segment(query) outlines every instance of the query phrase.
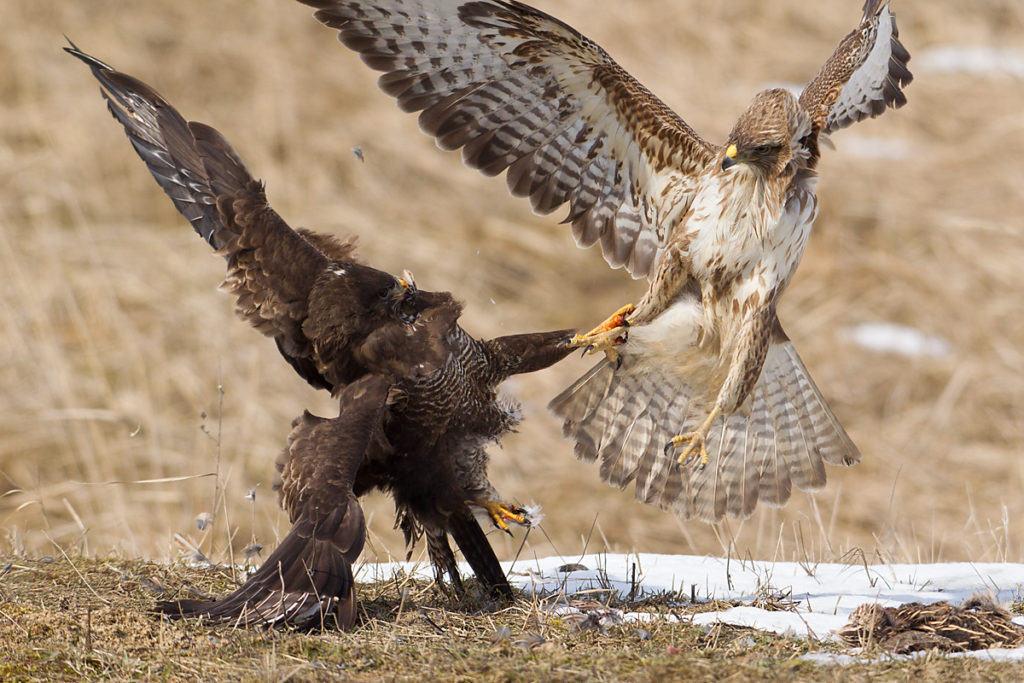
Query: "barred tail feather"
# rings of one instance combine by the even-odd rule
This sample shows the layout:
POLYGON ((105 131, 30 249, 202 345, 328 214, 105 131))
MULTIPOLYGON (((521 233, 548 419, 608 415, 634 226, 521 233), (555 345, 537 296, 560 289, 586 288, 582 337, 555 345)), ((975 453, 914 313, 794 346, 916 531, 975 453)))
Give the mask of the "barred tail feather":
POLYGON ((710 400, 669 367, 649 365, 627 355, 618 370, 605 359, 553 400, 548 407, 563 420, 563 435, 574 441, 576 456, 589 463, 599 459, 602 481, 621 489, 634 481, 636 499, 685 516, 715 523, 727 515, 744 519, 752 514, 758 502, 774 506, 785 505, 794 489, 814 492, 825 485, 825 465, 851 465, 860 461, 860 454, 827 405, 790 342, 777 340, 769 349, 760 378, 742 408, 714 425, 705 443, 711 460, 706 466, 690 465, 676 468, 677 451, 665 455, 664 448, 674 435, 694 430, 704 420, 711 407, 710 400))

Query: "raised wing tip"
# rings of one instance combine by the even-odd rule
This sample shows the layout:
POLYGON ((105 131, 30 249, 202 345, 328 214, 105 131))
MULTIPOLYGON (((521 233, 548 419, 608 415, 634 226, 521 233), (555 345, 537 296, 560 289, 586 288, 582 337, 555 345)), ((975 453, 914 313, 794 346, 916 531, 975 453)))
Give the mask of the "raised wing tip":
POLYGON ((890 14, 889 7, 891 0, 866 0, 863 8, 862 19, 863 22, 871 21, 878 15, 884 11, 890 14))
POLYGON ((65 38, 70 46, 62 48, 65 52, 81 60, 94 69, 100 69, 110 71, 116 71, 113 67, 90 55, 84 52, 80 49, 65 34, 65 38))

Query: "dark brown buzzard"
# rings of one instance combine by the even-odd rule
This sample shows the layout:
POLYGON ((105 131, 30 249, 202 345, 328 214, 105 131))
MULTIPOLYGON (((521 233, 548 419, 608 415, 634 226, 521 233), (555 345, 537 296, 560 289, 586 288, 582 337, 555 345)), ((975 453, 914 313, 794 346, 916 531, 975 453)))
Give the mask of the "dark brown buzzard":
POLYGON ((387 491, 395 500, 397 519, 410 545, 423 534, 439 581, 445 573, 459 591, 463 589, 448 536, 454 540, 478 578, 496 597, 511 596, 511 588, 473 512, 507 530, 506 521, 528 523, 522 509, 500 502, 486 475, 486 443, 499 438, 517 423, 516 406, 496 395, 496 387, 511 375, 543 369, 570 352, 559 345, 569 331, 514 335, 481 342, 458 326, 461 307, 449 293, 418 290, 407 272, 401 279, 356 262, 353 243, 289 226, 269 206, 261 183, 253 178, 229 143, 212 127, 186 120, 149 86, 72 47, 64 49, 89 65, 112 112, 161 187, 196 231, 227 260, 227 277, 221 287, 237 296, 236 313, 274 341, 283 356, 306 381, 335 395, 341 404, 337 418, 300 415, 277 462, 279 498, 293 525, 289 533, 262 566, 236 592, 218 601, 159 602, 159 610, 170 615, 243 623, 308 622, 334 614, 342 628, 354 625, 356 605, 351 565, 362 551, 366 528, 358 498, 372 489, 387 491))

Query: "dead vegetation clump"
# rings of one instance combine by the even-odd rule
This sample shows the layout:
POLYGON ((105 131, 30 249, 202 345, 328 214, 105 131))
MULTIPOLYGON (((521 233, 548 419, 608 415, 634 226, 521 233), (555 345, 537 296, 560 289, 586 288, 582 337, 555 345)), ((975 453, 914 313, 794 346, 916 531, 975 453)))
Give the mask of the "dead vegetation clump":
POLYGON ((989 596, 975 596, 957 607, 944 601, 927 604, 916 602, 890 607, 869 604, 861 605, 852 614, 849 623, 836 633, 848 644, 865 647, 876 647, 881 650, 900 654, 935 649, 944 652, 959 652, 995 648, 1012 648, 1024 645, 1024 627, 1014 623, 1009 612, 1001 608, 989 596))

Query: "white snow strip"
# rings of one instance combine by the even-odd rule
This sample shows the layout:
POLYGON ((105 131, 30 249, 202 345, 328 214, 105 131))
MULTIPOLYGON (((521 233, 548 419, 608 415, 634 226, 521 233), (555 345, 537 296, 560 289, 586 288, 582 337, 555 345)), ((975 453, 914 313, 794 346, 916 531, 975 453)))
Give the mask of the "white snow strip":
MULTIPOLYGON (((694 592, 699 601, 732 600, 750 603, 761 594, 783 595, 795 602, 795 611, 773 611, 747 606, 683 616, 683 620, 698 624, 726 623, 821 641, 834 640, 833 631, 846 624, 852 611, 866 602, 887 607, 912 602, 929 603, 944 600, 956 605, 977 593, 991 593, 998 602, 1007 602, 1024 595, 1024 564, 1000 563, 961 563, 868 565, 858 564, 826 564, 728 560, 723 558, 640 553, 627 555, 588 555, 570 558, 553 557, 502 563, 511 583, 530 593, 545 597, 586 597, 601 600, 613 592, 622 598, 672 594, 685 606, 694 592)), ((432 570, 424 563, 363 564, 359 569, 360 581, 392 579, 398 572, 432 578, 432 570)), ((996 650, 959 654, 1024 662, 1024 650, 996 650)), ((659 617, 674 621, 676 617, 626 612, 624 620, 642 623, 659 617)), ((832 664, 859 661, 855 656, 821 656, 810 661, 832 664)), ((463 563, 459 568, 467 575, 471 570, 463 563)), ((1024 625, 1024 616, 1014 620, 1024 625)))
POLYGON ((845 154, 856 157, 875 160, 894 161, 909 158, 910 154, 910 144, 904 139, 852 134, 846 134, 836 144, 839 151, 845 154))
POLYGON ((880 353, 891 353, 911 357, 924 356, 940 358, 949 356, 952 352, 952 345, 945 339, 938 336, 928 335, 914 328, 893 323, 864 323, 845 329, 846 336, 863 348, 880 353))
POLYGON ((929 48, 915 54, 913 68, 914 72, 937 74, 964 74, 983 77, 997 75, 1024 78, 1024 50, 1015 48, 986 45, 946 45, 929 48))
MULTIPOLYGON (((905 654, 886 654, 874 657, 863 657, 856 654, 820 653, 810 653, 803 655, 801 659, 820 665, 828 665, 841 666, 860 663, 866 664, 890 661, 905 661, 934 655, 928 651, 920 651, 915 653, 905 654)), ((943 656, 952 658, 967 657, 996 662, 1015 662, 1024 661, 1024 648, 1008 649, 996 649, 980 650, 956 653, 948 653, 943 656)), ((852 653, 860 652, 861 648, 851 648, 852 653)))

